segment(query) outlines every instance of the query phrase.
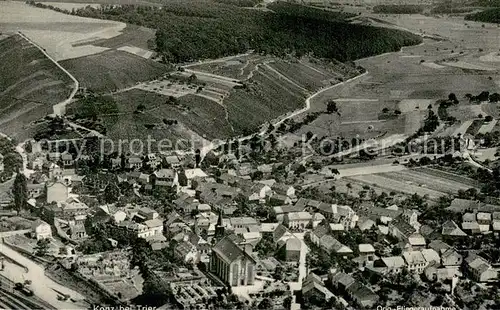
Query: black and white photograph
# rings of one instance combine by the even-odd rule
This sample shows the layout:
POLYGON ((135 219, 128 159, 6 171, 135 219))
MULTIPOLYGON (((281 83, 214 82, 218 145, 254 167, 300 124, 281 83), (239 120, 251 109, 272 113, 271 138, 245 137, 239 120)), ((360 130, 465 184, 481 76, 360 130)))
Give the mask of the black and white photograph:
POLYGON ((0 310, 227 310, 500 310, 500 0, 0 0, 0 310))

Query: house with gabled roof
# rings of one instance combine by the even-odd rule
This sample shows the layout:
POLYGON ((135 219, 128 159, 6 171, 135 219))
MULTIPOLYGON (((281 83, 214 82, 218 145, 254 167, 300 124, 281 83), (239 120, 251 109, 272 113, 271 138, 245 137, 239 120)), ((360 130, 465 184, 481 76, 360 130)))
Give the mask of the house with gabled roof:
POLYGON ((312 215, 311 213, 302 211, 303 212, 293 212, 286 214, 285 214, 283 222, 284 225, 291 229, 298 229, 303 230, 308 226, 312 219, 312 215))
POLYGON ((327 234, 320 238, 320 240, 319 244, 321 248, 330 253, 335 253, 341 255, 346 255, 354 253, 351 249, 340 242, 332 236, 327 234))
POLYGON ((266 197, 272 192, 271 187, 267 185, 259 183, 253 183, 250 187, 243 190, 243 193, 247 199, 251 202, 263 203, 266 201, 266 197))
POLYGON ((424 257, 420 251, 411 251, 409 252, 403 252, 403 257, 405 260, 407 265, 407 269, 411 272, 418 273, 416 274, 421 274, 424 270, 428 263, 426 261, 424 257))
POLYGON ((406 242, 408 242, 408 238, 414 233, 416 232, 416 229, 408 223, 399 217, 390 222, 388 226, 389 228, 389 233, 401 241, 406 242))
POLYGON ((402 256, 393 256, 391 257, 382 257, 379 259, 374 261, 373 267, 377 269, 381 269, 380 273, 388 273, 397 274, 401 272, 402 272, 406 265, 406 264, 402 256))
POLYGON ((457 266, 457 267, 462 265, 463 257, 463 256, 451 248, 449 248, 441 253, 441 264, 446 267, 452 267, 457 266))
POLYGON ((326 302, 335 297, 335 295, 325 287, 323 282, 320 277, 314 274, 315 273, 311 273, 303 280, 302 291, 302 295, 305 301, 309 300, 307 299, 313 298, 316 300, 322 300, 326 302))
POLYGON ((321 222, 318 226, 311 231, 309 236, 312 243, 316 244, 318 247, 320 244, 320 239, 324 236, 331 233, 331 228, 328 222, 326 220, 321 222))
POLYGON ((498 274, 497 270, 492 267, 490 263, 483 258, 475 254, 470 253, 468 257, 465 259, 467 272, 475 281, 480 282, 488 282, 493 281, 498 279, 498 274))
POLYGON ((255 276, 255 268, 256 262, 247 248, 244 249, 234 242, 230 236, 227 236, 216 243, 212 250, 209 267, 210 272, 217 276, 220 280, 229 286, 245 286, 254 284, 255 276))
POLYGON ((449 220, 442 224, 442 235, 448 237, 464 237, 468 235, 454 222, 455 221, 450 220, 449 220))
POLYGON ((364 308, 369 309, 373 308, 378 301, 379 297, 371 289, 355 279, 355 282, 349 286, 348 286, 346 290, 350 298, 355 301, 357 305, 364 308))

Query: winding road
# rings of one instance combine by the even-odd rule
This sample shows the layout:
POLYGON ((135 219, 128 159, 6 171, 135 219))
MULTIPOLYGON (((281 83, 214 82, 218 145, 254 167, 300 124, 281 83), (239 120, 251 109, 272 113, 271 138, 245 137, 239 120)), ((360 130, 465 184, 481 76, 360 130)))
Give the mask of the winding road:
MULTIPOLYGON (((350 83, 363 77, 369 73, 366 70, 365 72, 352 78, 342 82, 323 88, 312 94, 305 100, 305 107, 301 109, 295 111, 289 114, 286 114, 271 124, 275 127, 279 126, 286 121, 295 117, 310 110, 311 106, 311 100, 320 95, 330 90, 350 83)), ((208 144, 200 149, 201 160, 211 151, 227 143, 227 141, 219 141, 213 141, 208 144)), ((240 142, 251 139, 254 135, 263 136, 266 132, 268 128, 263 128, 260 132, 246 136, 231 140, 230 143, 232 143, 237 140, 240 142)))
POLYGON ((65 114, 66 110, 66 105, 70 103, 73 99, 79 88, 79 83, 73 75, 64 68, 46 52, 44 48, 43 48, 33 41, 19 30, 18 34, 30 43, 37 48, 49 59, 60 69, 71 78, 74 83, 74 87, 69 97, 63 101, 54 105, 53 108, 53 114, 57 116, 61 116, 65 114))

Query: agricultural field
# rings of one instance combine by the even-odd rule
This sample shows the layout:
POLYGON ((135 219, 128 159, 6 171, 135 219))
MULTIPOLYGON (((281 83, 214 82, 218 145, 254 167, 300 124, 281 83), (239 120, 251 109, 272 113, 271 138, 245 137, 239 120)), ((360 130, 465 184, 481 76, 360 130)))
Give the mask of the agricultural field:
MULTIPOLYGON (((140 50, 152 52, 150 51, 154 49, 155 30, 144 27, 140 27, 135 25, 127 25, 121 32, 120 34, 114 37, 106 39, 100 39, 83 43, 84 45, 88 44, 101 47, 113 49, 118 49, 126 47, 132 47, 139 48, 140 50)), ((78 47, 78 44, 73 45, 78 47)))
POLYGON ((153 80, 166 74, 170 69, 170 67, 126 52, 114 50, 109 50, 98 54, 62 61, 59 63, 72 74, 80 83, 80 87, 91 89, 96 92, 112 92, 135 85, 139 82, 144 81, 153 80))
MULTIPOLYGON (((193 136, 199 139, 227 138, 233 133, 230 125, 226 120, 226 115, 223 107, 207 99, 192 95, 188 95, 178 98, 176 104, 168 103, 169 97, 137 89, 127 91, 112 95, 118 108, 117 114, 101 116, 106 127, 106 133, 112 140, 125 139, 138 139, 146 141, 149 136, 157 140, 168 139, 174 143, 183 139, 190 142, 193 136), (143 105, 143 110, 138 113, 138 106, 143 105), (174 119, 178 124, 170 124, 174 119)), ((77 106, 73 112, 77 112, 77 106)))
POLYGON ((478 184, 475 181, 462 176, 442 171, 432 168, 417 168, 415 169, 386 173, 352 176, 345 179, 354 183, 363 184, 382 189, 386 191, 394 191, 412 195, 416 193, 423 196, 427 195, 431 200, 435 200, 442 196, 454 194, 459 190, 466 190, 470 188, 477 188, 478 184))
POLYGON ((75 16, 53 11, 49 9, 44 9, 31 6, 23 2, 11 1, 3 1, 0 13, 0 32, 13 32, 20 31, 45 49, 47 53, 57 60, 62 60, 95 54, 105 50, 108 48, 91 45, 82 45, 83 42, 95 41, 99 39, 108 39, 120 35, 126 24, 119 22, 86 18, 75 16))
POLYGON ((306 64, 298 61, 294 62, 290 61, 275 61, 267 64, 267 66, 277 71, 289 80, 311 92, 323 87, 338 83, 337 79, 334 78, 339 76, 335 75, 321 68, 317 68, 311 64, 306 64))
MULTIPOLYGON (((497 43, 500 29, 490 26, 483 28, 476 23, 467 28, 463 21, 453 18, 435 18, 412 15, 403 17, 399 16, 382 17, 413 32, 424 32, 432 35, 449 38, 449 41, 438 41, 431 39, 425 39, 423 44, 404 48, 398 53, 392 53, 359 60, 354 62, 367 70, 368 74, 352 82, 330 89, 311 101, 311 111, 325 111, 327 100, 335 100, 342 116, 323 115, 302 129, 301 134, 309 131, 320 136, 331 133, 337 136, 342 135, 347 138, 358 135, 363 138, 369 138, 396 133, 413 134, 420 127, 428 105, 433 104, 438 100, 447 98, 449 93, 454 92, 461 102, 458 106, 449 108, 449 115, 457 118, 464 126, 457 125, 455 132, 465 133, 470 124, 468 120, 477 118, 479 114, 498 116, 498 112, 492 108, 470 103, 463 98, 466 93, 477 94, 483 91, 494 91, 500 84, 499 71, 482 71, 446 66, 441 63, 455 58, 470 62, 471 58, 483 61, 482 66, 488 66, 487 61, 496 64, 498 58, 493 50, 498 51, 497 43), (381 121, 379 113, 384 109, 399 109, 402 113, 398 118, 381 121), (344 129, 342 124, 349 125, 344 129)), ((453 130, 444 130, 451 133, 453 130)))
POLYGON ((248 81, 246 89, 234 89, 229 96, 223 101, 227 109, 229 119, 236 133, 250 133, 256 130, 260 125, 281 115, 286 113, 303 107, 306 95, 302 89, 284 79, 280 79, 279 75, 271 70, 259 68, 253 75, 253 77, 248 81))
POLYGON ((0 61, 2 65, 0 76, 0 131, 19 139, 27 138, 33 126, 33 122, 52 112, 52 106, 66 99, 74 87, 73 81, 37 48, 17 34, 0 41, 0 61))

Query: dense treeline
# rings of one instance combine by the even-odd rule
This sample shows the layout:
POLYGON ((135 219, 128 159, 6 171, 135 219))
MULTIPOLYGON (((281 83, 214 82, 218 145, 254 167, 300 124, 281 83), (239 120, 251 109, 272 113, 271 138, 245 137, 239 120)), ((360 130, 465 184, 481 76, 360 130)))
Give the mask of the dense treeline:
POLYGON ((431 13, 434 14, 454 14, 467 13, 473 11, 473 8, 467 7, 456 7, 452 4, 448 5, 449 4, 443 4, 432 8, 431 13))
POLYGON ((497 9, 490 9, 480 12, 472 14, 466 15, 464 20, 468 20, 482 22, 496 23, 500 23, 500 8, 495 8, 497 9))
POLYGON ((377 5, 373 7, 373 13, 392 14, 417 14, 422 13, 424 9, 422 6, 418 5, 377 5))
POLYGON ((320 10, 292 4, 278 2, 268 6, 272 11, 251 10, 221 3, 194 0, 185 2, 169 2, 161 8, 140 6, 103 6, 97 9, 89 7, 76 10, 71 13, 81 16, 114 20, 157 29, 156 38, 157 50, 167 62, 184 62, 207 58, 216 58, 248 51, 250 48, 257 52, 281 56, 293 52, 298 56, 310 53, 317 57, 335 59, 342 61, 352 60, 391 51, 396 51, 405 46, 419 43, 421 38, 412 34, 397 30, 350 24, 345 20, 353 15, 320 10))
POLYGON ((478 0, 473 3, 474 6, 487 7, 500 7, 500 0, 478 0))
POLYGON ((215 2, 228 4, 231 5, 242 7, 253 7, 257 5, 260 1, 261 0, 215 0, 215 2))

